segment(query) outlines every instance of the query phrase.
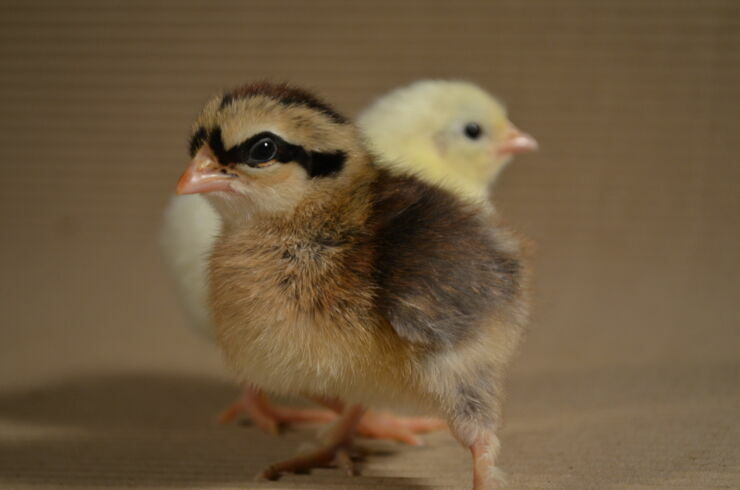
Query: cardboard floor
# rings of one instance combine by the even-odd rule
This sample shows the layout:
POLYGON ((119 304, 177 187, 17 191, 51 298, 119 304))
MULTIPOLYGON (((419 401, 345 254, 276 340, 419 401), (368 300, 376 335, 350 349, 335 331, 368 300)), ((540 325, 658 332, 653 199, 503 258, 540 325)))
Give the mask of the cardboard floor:
POLYGON ((249 426, 217 426, 212 418, 236 393, 215 348, 186 329, 158 257, 156 238, 161 212, 186 161, 185 141, 193 117, 210 95, 248 80, 271 77, 315 88, 351 116, 387 90, 420 78, 442 77, 471 79, 505 99, 514 122, 540 139, 541 152, 518 159, 497 183, 495 201, 510 223, 537 242, 536 311, 527 340, 509 378, 500 463, 514 488, 600 489, 605 488, 740 488, 740 324, 738 320, 740 211, 740 3, 734 0, 591 1, 587 0, 350 2, 332 1, 179 2, 0 1, 0 369, 0 488, 364 488, 407 489, 469 487, 469 456, 446 433, 433 434, 421 449, 369 440, 361 477, 350 478, 331 468, 263 484, 251 479, 264 464, 288 456, 315 440, 316 429, 302 428, 275 439, 249 426))

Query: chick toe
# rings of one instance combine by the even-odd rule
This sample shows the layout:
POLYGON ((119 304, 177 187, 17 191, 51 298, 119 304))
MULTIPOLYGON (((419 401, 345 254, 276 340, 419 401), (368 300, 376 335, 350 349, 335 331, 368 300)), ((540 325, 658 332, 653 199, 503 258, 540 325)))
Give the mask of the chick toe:
POLYGON ((448 424, 441 419, 430 417, 408 417, 396 416, 388 412, 368 411, 361 420, 357 428, 358 435, 369 438, 393 440, 399 442, 415 446, 423 445, 424 441, 418 435, 434 431, 446 429, 448 424))
POLYGON ((289 407, 283 407, 272 404, 263 392, 250 388, 245 388, 241 397, 225 409, 218 417, 218 422, 222 424, 230 423, 242 415, 248 416, 257 427, 267 433, 278 435, 282 429, 293 424, 316 423, 327 423, 336 419, 337 414, 331 410, 317 409, 308 409, 289 407))
POLYGON ((366 410, 358 404, 345 409, 339 421, 334 427, 329 439, 325 445, 313 451, 270 465, 258 475, 258 479, 276 480, 284 473, 290 472, 297 473, 308 473, 312 469, 336 465, 342 468, 350 476, 357 475, 351 453, 354 435, 360 420, 366 410))

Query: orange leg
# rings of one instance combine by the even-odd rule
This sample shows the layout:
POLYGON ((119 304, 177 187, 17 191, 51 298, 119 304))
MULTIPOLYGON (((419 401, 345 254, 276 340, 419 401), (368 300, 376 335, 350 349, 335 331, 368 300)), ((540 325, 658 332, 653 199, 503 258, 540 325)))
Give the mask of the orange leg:
POLYGON ((268 433, 278 434, 282 426, 298 423, 325 423, 334 420, 338 415, 332 411, 317 409, 303 409, 273 406, 262 391, 252 387, 246 386, 241 398, 228 407, 219 417, 219 423, 229 423, 242 414, 247 414, 257 427, 268 433))
MULTIPOLYGON (((358 435, 369 438, 393 440, 411 445, 423 445, 423 440, 417 435, 447 428, 447 424, 441 419, 430 417, 408 417, 396 416, 390 413, 368 410, 361 419, 356 429, 358 435)), ((330 399, 319 397, 311 397, 318 403, 338 412, 342 411, 344 403, 336 399, 330 399)))
POLYGON ((258 477, 271 480, 279 478, 281 474, 287 472, 304 473, 309 471, 313 468, 328 466, 336 462, 347 471, 350 476, 356 475, 350 454, 354 434, 357 426, 364 413, 365 409, 357 404, 345 408, 338 423, 333 429, 328 442, 322 447, 309 453, 271 465, 262 472, 258 477))

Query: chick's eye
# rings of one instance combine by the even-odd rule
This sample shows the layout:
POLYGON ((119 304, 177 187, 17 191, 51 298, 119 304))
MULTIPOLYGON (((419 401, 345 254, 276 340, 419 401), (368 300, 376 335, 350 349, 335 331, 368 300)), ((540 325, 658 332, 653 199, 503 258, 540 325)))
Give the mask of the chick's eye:
POLYGON ((277 145, 269 138, 263 138, 254 144, 251 148, 248 156, 250 164, 260 164, 268 162, 275 158, 277 151, 277 145))
POLYGON ((477 123, 472 122, 466 124, 464 128, 464 132, 467 137, 473 140, 477 139, 481 136, 482 132, 481 126, 477 123))

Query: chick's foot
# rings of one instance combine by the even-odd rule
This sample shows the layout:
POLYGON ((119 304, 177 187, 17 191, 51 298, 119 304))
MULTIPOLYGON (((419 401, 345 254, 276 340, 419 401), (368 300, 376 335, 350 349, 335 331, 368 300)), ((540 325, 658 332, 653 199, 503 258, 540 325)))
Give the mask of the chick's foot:
POLYGON ((364 412, 364 407, 355 405, 344 410, 340 419, 334 427, 329 440, 323 447, 308 453, 271 465, 258 475, 259 479, 277 480, 285 472, 306 473, 314 468, 325 467, 335 464, 344 469, 350 477, 356 474, 351 456, 352 442, 357 425, 364 412))
MULTIPOLYGON (((417 435, 448 428, 447 424, 444 420, 432 417, 412 417, 396 416, 388 412, 367 410, 357 426, 357 434, 368 438, 392 440, 416 446, 423 445, 423 440, 417 435)), ((340 413, 344 410, 345 404, 340 399, 318 396, 309 397, 319 404, 340 413)))
POLYGON ((416 446, 423 445, 423 439, 418 435, 447 428, 446 422, 441 419, 430 417, 410 417, 396 416, 386 412, 368 411, 361 420, 357 428, 357 433, 362 436, 370 438, 391 440, 416 446))
POLYGON ((245 387, 241 398, 228 407, 218 416, 218 421, 223 424, 230 423, 242 414, 246 415, 263 431, 277 435, 283 427, 294 424, 309 423, 326 423, 335 419, 338 415, 331 410, 317 409, 306 409, 283 407, 272 405, 265 394, 256 388, 245 387))

